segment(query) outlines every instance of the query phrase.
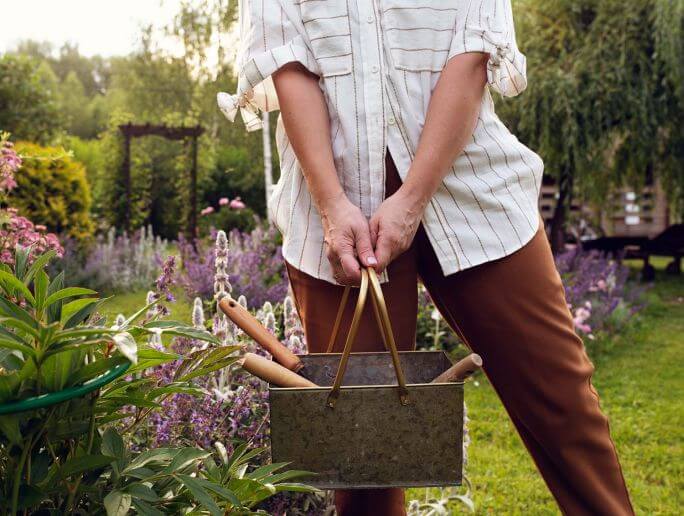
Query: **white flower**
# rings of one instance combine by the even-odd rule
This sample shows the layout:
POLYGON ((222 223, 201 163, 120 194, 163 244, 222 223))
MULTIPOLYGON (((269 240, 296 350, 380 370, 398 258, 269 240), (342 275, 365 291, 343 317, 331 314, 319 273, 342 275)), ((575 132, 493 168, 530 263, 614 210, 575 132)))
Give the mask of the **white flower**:
POLYGON ((114 335, 113 338, 116 348, 128 359, 134 364, 137 364, 138 359, 137 352, 137 344, 129 332, 122 332, 114 335))

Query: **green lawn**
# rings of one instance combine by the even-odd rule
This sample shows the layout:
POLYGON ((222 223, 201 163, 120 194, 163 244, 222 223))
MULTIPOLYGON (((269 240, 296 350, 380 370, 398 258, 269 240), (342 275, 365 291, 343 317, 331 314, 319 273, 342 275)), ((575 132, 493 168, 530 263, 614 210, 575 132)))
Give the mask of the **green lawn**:
MULTIPOLYGON (((684 467, 683 463, 684 417, 684 278, 667 277, 660 273, 654 287, 649 293, 649 307, 634 321, 629 330, 607 341, 590 343, 588 350, 596 367, 593 383, 601 395, 602 407, 609 417, 613 435, 636 510, 640 514, 680 515, 684 500, 684 467)), ((476 514, 558 514, 557 508, 492 389, 483 375, 477 377, 478 385, 470 381, 466 387, 466 399, 471 417, 470 429, 472 438, 468 474, 472 482, 476 514)), ((130 314, 144 303, 144 292, 116 296, 105 304, 105 312, 114 316, 118 313, 130 314)), ((171 306, 173 319, 190 321, 190 305, 179 291, 179 301, 171 306)), ((423 499, 425 490, 411 490, 408 497, 423 499)), ((467 512, 463 506, 454 504, 453 513, 467 512)))
MULTIPOLYGON (((587 349, 596 367, 593 382, 600 394, 602 407, 609 417, 612 432, 637 514, 680 515, 684 504, 684 466, 683 462, 684 410, 684 279, 659 276, 654 288, 649 293, 650 305, 628 330, 606 342, 591 342, 587 349)), ((470 426, 472 439, 468 474, 472 482, 476 514, 559 514, 558 510, 486 378, 480 374, 477 388, 472 381, 466 387, 466 399, 472 420, 470 426)), ((409 494, 416 498, 423 498, 423 493, 416 490, 409 494)), ((463 506, 454 506, 453 513, 466 512, 463 506)))

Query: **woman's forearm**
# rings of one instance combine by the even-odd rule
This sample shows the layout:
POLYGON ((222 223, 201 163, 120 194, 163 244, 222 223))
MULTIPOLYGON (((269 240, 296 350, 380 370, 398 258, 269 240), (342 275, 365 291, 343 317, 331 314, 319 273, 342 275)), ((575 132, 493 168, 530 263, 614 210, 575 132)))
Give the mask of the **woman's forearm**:
POLYGON ((360 266, 373 266, 377 264, 373 251, 368 221, 359 208, 347 198, 338 178, 333 156, 328 108, 323 94, 318 84, 318 78, 297 64, 291 64, 280 69, 273 77, 285 130, 302 169, 308 188, 321 217, 328 258, 331 264, 335 279, 342 284, 357 284, 361 279, 360 266))
POLYGON ((283 67, 272 76, 278 97, 283 123, 290 142, 301 166, 311 194, 319 210, 324 210, 329 203, 338 199, 344 195, 334 164, 330 132, 329 114, 323 93, 318 85, 318 77, 310 73, 301 65, 293 63, 283 67))
POLYGON ((424 207, 432 197, 457 157, 463 150, 474 131, 487 78, 486 71, 487 54, 477 53, 466 53, 452 58, 444 68, 431 97, 424 127, 422 131, 415 157, 402 187, 403 193, 416 205, 424 207))

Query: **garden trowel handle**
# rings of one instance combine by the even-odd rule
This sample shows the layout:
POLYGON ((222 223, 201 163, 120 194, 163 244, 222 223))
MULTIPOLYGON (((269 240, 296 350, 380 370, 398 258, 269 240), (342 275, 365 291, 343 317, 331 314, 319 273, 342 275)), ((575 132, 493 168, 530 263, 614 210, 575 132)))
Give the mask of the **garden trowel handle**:
POLYGON ((285 346, 256 319, 250 312, 231 297, 227 296, 219 301, 219 306, 226 316, 266 351, 270 353, 275 361, 291 371, 298 372, 303 366, 301 360, 285 346))
POLYGON ((431 383, 439 383, 462 382, 482 367, 483 362, 481 356, 474 353, 467 356, 455 364, 432 381, 431 383))

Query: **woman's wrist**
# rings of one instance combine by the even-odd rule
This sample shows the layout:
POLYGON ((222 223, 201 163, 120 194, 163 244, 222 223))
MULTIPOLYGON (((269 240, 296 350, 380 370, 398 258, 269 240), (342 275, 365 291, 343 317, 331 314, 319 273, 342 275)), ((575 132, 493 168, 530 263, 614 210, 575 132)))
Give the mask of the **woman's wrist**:
POLYGON ((314 195, 314 199, 321 215, 325 217, 329 213, 339 210, 340 207, 345 205, 350 202, 342 188, 337 189, 333 189, 324 193, 320 193, 314 195))
POLYGON ((409 173, 407 177, 397 192, 404 200, 408 207, 422 212, 430 201, 436 191, 437 185, 432 185, 428 178, 418 178, 416 174, 409 173))

